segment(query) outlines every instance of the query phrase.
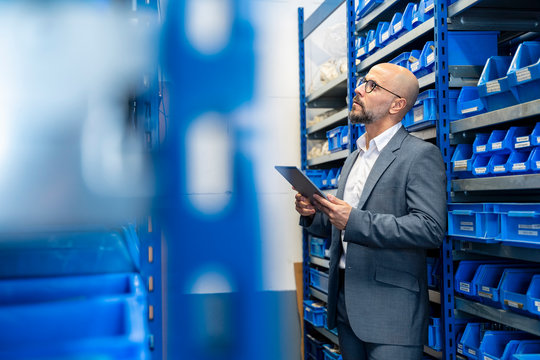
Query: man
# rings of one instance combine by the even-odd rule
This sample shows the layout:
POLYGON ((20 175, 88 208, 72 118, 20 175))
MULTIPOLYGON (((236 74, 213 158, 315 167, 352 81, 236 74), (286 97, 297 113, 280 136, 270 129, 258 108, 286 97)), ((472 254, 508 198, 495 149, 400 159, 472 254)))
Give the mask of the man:
POLYGON ((302 215, 299 223, 316 236, 331 237, 328 300, 328 328, 338 328, 340 349, 344 360, 360 360, 421 359, 426 340, 429 315, 425 253, 425 249, 439 247, 444 236, 446 225, 446 181, 444 164, 438 147, 410 135, 401 125, 401 120, 416 102, 419 86, 416 77, 408 70, 393 64, 385 63, 374 66, 356 88, 353 106, 349 115, 350 123, 365 123, 366 132, 357 140, 358 149, 348 156, 343 167, 336 196, 328 195, 328 200, 315 195, 313 203, 301 194, 296 194, 296 210, 302 215))

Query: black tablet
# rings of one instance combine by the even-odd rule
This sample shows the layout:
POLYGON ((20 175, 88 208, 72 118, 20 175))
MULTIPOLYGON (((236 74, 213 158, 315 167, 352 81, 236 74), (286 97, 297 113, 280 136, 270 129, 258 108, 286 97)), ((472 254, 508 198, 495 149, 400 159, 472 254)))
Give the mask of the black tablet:
POLYGON ((304 174, 301 170, 294 166, 275 166, 275 168, 290 184, 294 186, 297 191, 309 199, 313 199, 313 195, 316 194, 326 199, 327 199, 326 195, 304 174))

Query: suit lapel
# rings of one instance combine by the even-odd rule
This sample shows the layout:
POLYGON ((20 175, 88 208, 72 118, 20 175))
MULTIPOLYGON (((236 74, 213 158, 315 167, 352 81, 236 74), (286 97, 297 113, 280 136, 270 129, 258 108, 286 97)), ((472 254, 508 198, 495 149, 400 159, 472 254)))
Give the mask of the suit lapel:
POLYGON ((362 209, 365 203, 369 197, 374 187, 377 183, 382 175, 388 167, 395 159, 394 152, 399 149, 403 140, 408 134, 408 133, 402 126, 384 148, 375 163, 365 183, 358 205, 358 209, 362 209))
POLYGON ((359 151, 355 150, 350 156, 343 166, 339 180, 338 189, 336 195, 339 199, 343 199, 344 192, 345 188, 345 185, 351 170, 358 156, 359 151))

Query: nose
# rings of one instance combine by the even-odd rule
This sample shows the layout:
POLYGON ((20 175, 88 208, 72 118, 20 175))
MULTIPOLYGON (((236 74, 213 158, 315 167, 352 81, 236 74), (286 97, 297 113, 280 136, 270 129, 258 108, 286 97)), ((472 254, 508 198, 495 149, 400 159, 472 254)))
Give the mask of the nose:
POLYGON ((357 86, 354 91, 355 93, 356 94, 362 97, 364 96, 365 92, 365 86, 362 85, 364 84, 361 84, 357 86))

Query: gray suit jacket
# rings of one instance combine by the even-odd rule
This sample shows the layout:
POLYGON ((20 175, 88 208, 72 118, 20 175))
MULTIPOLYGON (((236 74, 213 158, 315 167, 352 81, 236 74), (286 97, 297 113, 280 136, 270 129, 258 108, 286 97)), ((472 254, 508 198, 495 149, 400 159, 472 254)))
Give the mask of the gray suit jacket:
MULTIPOLYGON (((412 136, 401 127, 380 154, 367 179, 357 208, 352 209, 345 231, 344 241, 348 242, 345 275, 345 296, 347 312, 352 329, 359 338, 367 342, 400 345, 421 345, 427 343, 427 328, 429 317, 425 249, 439 247, 446 231, 446 181, 444 165, 440 151, 436 146, 412 136)), ((318 212, 313 218, 301 217, 300 224, 315 236, 331 237, 328 300, 328 326, 333 329, 336 325, 339 275, 339 260, 342 254, 341 231, 331 225, 326 215, 318 212)), ((358 155, 358 149, 348 157, 344 164, 338 186, 337 197, 342 199, 347 178, 358 155)))

